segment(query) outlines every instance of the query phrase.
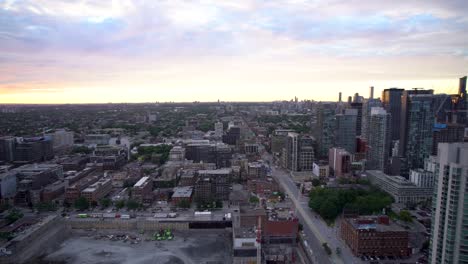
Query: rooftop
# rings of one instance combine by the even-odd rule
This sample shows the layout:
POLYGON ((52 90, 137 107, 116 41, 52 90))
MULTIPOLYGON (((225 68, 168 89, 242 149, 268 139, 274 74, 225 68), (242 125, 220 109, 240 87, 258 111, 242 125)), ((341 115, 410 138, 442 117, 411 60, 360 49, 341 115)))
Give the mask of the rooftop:
POLYGON ((144 184, 149 180, 149 177, 145 176, 146 177, 142 177, 134 186, 135 187, 140 187, 144 184))
POLYGON ((184 187, 176 187, 173 189, 174 191, 172 198, 176 197, 177 198, 189 198, 192 196, 193 188, 194 187, 188 186, 184 187))

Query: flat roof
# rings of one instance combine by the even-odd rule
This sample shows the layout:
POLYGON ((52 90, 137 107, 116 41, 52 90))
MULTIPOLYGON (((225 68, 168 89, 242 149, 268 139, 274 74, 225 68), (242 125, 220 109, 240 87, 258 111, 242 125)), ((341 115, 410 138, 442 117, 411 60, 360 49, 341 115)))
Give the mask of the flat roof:
POLYGON ((150 178, 147 176, 143 177, 133 186, 136 187, 140 187, 150 178))
POLYGON ((189 186, 185 186, 187 187, 176 187, 172 190, 174 190, 174 192, 172 196, 174 199, 174 197, 181 198, 190 198, 193 192, 193 187, 189 186))

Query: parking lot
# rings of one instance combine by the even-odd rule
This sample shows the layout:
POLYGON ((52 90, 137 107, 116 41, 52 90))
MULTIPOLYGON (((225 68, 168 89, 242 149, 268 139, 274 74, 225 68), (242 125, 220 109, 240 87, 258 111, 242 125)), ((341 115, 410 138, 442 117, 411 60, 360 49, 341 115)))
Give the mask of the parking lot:
POLYGON ((43 260, 48 263, 71 263, 69 264, 87 263, 118 264, 116 263, 133 264, 147 264, 151 263, 164 264, 183 264, 208 263, 212 264, 219 263, 231 263, 231 245, 229 233, 222 231, 192 231, 174 232, 174 238, 171 240, 157 241, 152 241, 153 233, 132 233, 117 231, 96 232, 95 230, 88 230, 75 234, 72 238, 67 240, 53 253, 46 256, 43 260))

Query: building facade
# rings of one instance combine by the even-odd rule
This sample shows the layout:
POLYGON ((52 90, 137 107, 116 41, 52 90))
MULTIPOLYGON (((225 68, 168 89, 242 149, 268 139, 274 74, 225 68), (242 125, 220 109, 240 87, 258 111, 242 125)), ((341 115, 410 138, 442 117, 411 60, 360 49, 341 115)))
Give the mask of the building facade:
POLYGON ((468 231, 467 217, 468 213, 468 143, 440 143, 438 146, 438 155, 434 158, 435 164, 435 175, 431 234, 429 259, 431 264, 468 263, 468 241, 467 237, 468 231))
POLYGON ((402 175, 407 176, 410 169, 423 168, 425 159, 432 153, 432 134, 434 123, 433 94, 433 90, 407 90, 403 92, 402 99, 401 125, 400 128, 400 149, 399 154, 403 159, 401 171, 402 175))
POLYGON ((390 154, 390 143, 391 145, 390 136, 391 117, 386 110, 380 107, 375 107, 371 109, 370 117, 369 128, 372 133, 369 133, 368 140, 368 162, 366 168, 374 170, 386 170, 390 154))
POLYGON ((358 109, 345 109, 342 114, 337 114, 336 117, 335 143, 334 146, 345 149, 347 151, 352 154, 355 153, 356 148, 356 144, 357 128, 356 130, 358 119, 358 109))

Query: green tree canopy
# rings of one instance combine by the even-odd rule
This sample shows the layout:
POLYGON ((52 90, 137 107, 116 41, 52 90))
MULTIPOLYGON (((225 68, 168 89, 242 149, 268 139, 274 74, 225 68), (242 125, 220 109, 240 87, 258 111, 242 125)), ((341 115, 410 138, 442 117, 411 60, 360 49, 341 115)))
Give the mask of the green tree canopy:
POLYGON ((88 200, 84 197, 80 197, 75 201, 74 206, 75 208, 79 210, 85 210, 89 208, 89 204, 88 200))

